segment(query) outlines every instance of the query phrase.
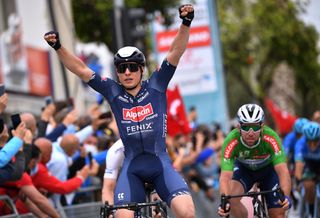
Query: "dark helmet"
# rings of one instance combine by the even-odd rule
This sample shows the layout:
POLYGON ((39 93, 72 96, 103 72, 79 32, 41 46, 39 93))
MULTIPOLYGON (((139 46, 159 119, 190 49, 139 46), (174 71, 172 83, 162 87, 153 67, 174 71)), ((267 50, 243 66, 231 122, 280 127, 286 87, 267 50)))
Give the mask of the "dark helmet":
POLYGON ((146 62, 144 54, 137 48, 135 47, 130 46, 126 46, 118 50, 114 57, 114 64, 116 68, 117 66, 118 68, 119 64, 129 62, 134 62, 140 65, 145 66, 145 62, 146 62))

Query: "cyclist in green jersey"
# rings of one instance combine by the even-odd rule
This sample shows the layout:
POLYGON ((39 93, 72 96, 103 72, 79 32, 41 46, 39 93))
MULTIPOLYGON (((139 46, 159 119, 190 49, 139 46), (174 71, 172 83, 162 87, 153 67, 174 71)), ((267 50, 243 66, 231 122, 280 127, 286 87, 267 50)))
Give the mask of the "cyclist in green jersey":
MULTIPOLYGON (((238 123, 237 128, 233 129, 227 136, 222 147, 220 185, 220 194, 231 195, 238 195, 247 192, 258 182, 261 191, 265 191, 275 189, 279 185, 285 195, 285 199, 282 203, 278 197, 272 194, 266 195, 266 199, 269 217, 273 218, 284 217, 286 211, 291 205, 290 195, 291 187, 291 182, 289 173, 286 162, 286 158, 279 136, 270 128, 264 124, 264 111, 258 104, 245 104, 239 108, 237 113, 238 123)), ((225 210, 219 207, 218 214, 221 216, 227 216, 231 212, 232 217, 248 217, 248 211, 240 201, 240 198, 231 198, 225 210)))

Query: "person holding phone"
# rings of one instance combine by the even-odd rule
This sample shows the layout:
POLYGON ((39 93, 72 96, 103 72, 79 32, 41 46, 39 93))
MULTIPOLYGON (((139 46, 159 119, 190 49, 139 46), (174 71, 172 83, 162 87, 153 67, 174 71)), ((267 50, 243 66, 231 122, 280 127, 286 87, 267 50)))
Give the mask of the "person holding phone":
POLYGON ((0 132, 0 148, 1 146, 0 155, 0 185, 6 182, 11 181, 15 181, 20 179, 25 169, 25 158, 24 154, 22 150, 23 143, 23 139, 25 135, 26 129, 24 123, 21 123, 16 129, 12 131, 13 138, 12 138, 7 142, 9 136, 7 127, 4 123, 0 121, 1 125, 0 126, 2 128, 0 132), (15 161, 11 161, 13 157, 15 157, 15 161))
POLYGON ((2 118, 0 121, 0 131, 1 129, 0 138, 0 148, 1 146, 0 155, 0 168, 5 166, 15 155, 18 151, 22 149, 24 137, 25 137, 26 129, 25 125, 23 122, 18 125, 12 132, 13 137, 7 142, 7 141, 9 137, 7 126, 4 124, 2 118))
POLYGON ((15 160, 14 162, 10 162, 4 166, 0 168, 0 185, 4 184, 5 182, 12 181, 16 181, 20 179, 21 179, 25 169, 25 157, 23 151, 18 151, 15 156, 15 160))

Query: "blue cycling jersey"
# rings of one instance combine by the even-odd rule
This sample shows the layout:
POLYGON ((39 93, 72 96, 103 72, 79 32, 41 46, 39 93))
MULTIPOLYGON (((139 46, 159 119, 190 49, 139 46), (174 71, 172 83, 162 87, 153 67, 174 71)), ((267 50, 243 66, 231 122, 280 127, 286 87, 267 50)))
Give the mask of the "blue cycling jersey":
POLYGON ((142 82, 142 87, 136 96, 133 96, 126 92, 123 86, 111 79, 102 79, 98 74, 94 74, 88 85, 103 95, 107 100, 110 105, 115 117, 121 138, 125 147, 125 157, 134 157, 142 153, 160 154, 166 152, 165 138, 166 136, 166 112, 167 108, 166 99, 166 90, 169 82, 175 71, 176 67, 172 65, 166 60, 164 60, 160 69, 156 70, 148 80, 142 82))
POLYGON ((160 196, 170 207, 172 198, 180 195, 189 194, 189 190, 185 182, 172 166, 171 161, 166 151, 166 147, 165 140, 167 127, 166 118, 167 105, 166 100, 166 90, 169 82, 177 68, 165 60, 162 64, 160 69, 155 71, 149 79, 143 82, 140 90, 136 96, 131 95, 125 91, 124 87, 110 79, 103 79, 95 73, 92 78, 88 83, 94 89, 102 94, 107 100, 110 105, 115 117, 121 138, 124 145, 125 155, 123 166, 116 185, 114 199, 115 205, 131 202, 144 202, 145 198, 144 183, 152 183, 160 196))
POLYGON ((318 146, 314 149, 312 151, 308 145, 307 140, 305 136, 302 136, 301 139, 298 140, 296 144, 295 151, 295 160, 297 161, 301 161, 307 163, 316 162, 320 163, 320 141, 318 142, 318 146))
POLYGON ((297 135, 295 131, 293 131, 289 133, 284 137, 283 142, 282 144, 285 152, 287 156, 294 153, 294 150, 295 144, 297 141, 298 140, 297 135))

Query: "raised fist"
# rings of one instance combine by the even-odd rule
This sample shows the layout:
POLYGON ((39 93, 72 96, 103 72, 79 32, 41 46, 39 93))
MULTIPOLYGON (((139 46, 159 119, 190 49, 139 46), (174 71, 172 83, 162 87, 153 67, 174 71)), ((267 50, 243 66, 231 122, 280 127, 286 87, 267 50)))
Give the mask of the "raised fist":
POLYGON ((59 38, 59 33, 56 31, 52 31, 45 33, 44 38, 50 46, 56 50, 58 50, 61 46, 59 38))
POLYGON ((194 9, 192 5, 190 4, 184 4, 186 5, 181 5, 179 8, 179 15, 182 20, 182 23, 187 26, 189 27, 190 26, 192 21, 194 17, 194 9))

